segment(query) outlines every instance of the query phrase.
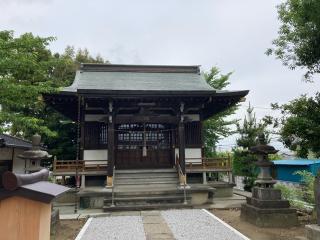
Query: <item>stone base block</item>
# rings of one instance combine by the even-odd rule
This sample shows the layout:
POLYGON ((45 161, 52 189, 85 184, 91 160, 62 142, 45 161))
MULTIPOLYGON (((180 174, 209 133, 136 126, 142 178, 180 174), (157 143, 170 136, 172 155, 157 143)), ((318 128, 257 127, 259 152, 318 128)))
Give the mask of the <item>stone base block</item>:
POLYGON ((106 197, 92 196, 90 197, 80 197, 79 200, 79 204, 81 209, 93 208, 93 209, 97 208, 98 209, 102 208, 104 205, 104 198, 106 197))
POLYGON ((280 200, 281 198, 281 190, 279 189, 270 188, 266 188, 254 187, 252 190, 252 197, 254 198, 266 200, 280 200))
POLYGON ((242 219, 251 223, 259 227, 291 227, 299 225, 296 210, 291 208, 275 208, 263 209, 252 206, 248 204, 243 204, 241 208, 241 219, 242 219))
POLYGON ((194 205, 202 205, 208 203, 208 192, 199 192, 197 193, 191 193, 191 204, 194 205))
POLYGON ((215 198, 219 198, 232 197, 233 195, 233 187, 236 185, 231 183, 213 182, 208 182, 208 185, 211 186, 216 189, 215 194, 214 192, 214 196, 215 198))
POLYGON ((289 201, 281 199, 279 200, 264 200, 253 198, 249 198, 248 196, 247 200, 247 204, 252 205, 258 208, 289 208, 290 206, 290 205, 289 201))
POLYGON ((307 225, 305 226, 306 236, 308 240, 320 240, 320 226, 319 226, 315 224, 311 224, 313 225, 307 225))

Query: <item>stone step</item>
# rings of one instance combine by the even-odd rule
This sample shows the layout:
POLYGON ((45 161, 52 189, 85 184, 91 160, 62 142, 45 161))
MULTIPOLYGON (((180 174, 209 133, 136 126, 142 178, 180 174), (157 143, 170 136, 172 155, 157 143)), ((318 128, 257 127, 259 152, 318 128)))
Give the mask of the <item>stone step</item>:
POLYGON ((126 180, 120 181, 116 179, 115 182, 115 186, 128 185, 135 185, 137 186, 142 185, 146 185, 157 184, 155 185, 164 184, 173 184, 177 185, 179 183, 178 179, 168 179, 170 180, 164 179, 165 180, 161 179, 145 180, 132 181, 126 180))
POLYGON ((179 179, 177 178, 162 178, 144 179, 140 179, 136 178, 138 179, 116 179, 114 180, 114 184, 122 183, 126 183, 130 184, 135 183, 152 183, 163 182, 174 183, 179 182, 179 179))
POLYGON ((176 173, 165 173, 151 174, 147 174, 143 173, 145 174, 119 174, 115 176, 115 179, 146 179, 163 178, 178 178, 178 174, 176 173))
POLYGON ((125 205, 117 206, 117 205, 113 207, 109 206, 104 206, 103 208, 104 212, 121 211, 131 211, 150 210, 158 209, 162 210, 167 209, 171 209, 192 208, 192 205, 188 204, 178 203, 169 203, 163 204, 165 203, 160 203, 158 204, 151 204, 131 205, 125 205))
MULTIPOLYGON (((131 196, 115 197, 114 200, 117 204, 121 202, 122 203, 126 203, 130 202, 134 203, 139 202, 147 202, 151 203, 156 202, 181 202, 184 200, 184 196, 182 195, 175 195, 165 196, 161 195, 147 196, 143 196, 139 195, 137 196, 131 196)), ((111 203, 112 199, 111 197, 109 198, 105 198, 104 201, 105 204, 110 203, 111 203)), ((186 198, 189 199, 190 199, 190 197, 186 198)))
POLYGON ((125 191, 131 192, 134 191, 138 192, 155 191, 161 191, 174 190, 179 188, 178 183, 155 183, 151 184, 143 183, 141 184, 136 184, 132 185, 126 184, 117 184, 114 189, 115 189, 116 192, 125 191))
POLYGON ((151 173, 177 173, 177 170, 174 168, 166 168, 164 169, 140 169, 132 170, 134 169, 126 170, 116 170, 116 174, 123 174, 121 173, 130 174, 134 174, 151 173))
POLYGON ((155 188, 128 188, 124 187, 120 188, 119 187, 114 189, 116 190, 114 191, 117 196, 133 196, 131 195, 137 196, 141 195, 142 196, 150 196, 161 195, 165 196, 183 193, 183 190, 176 188, 178 187, 174 187, 168 188, 169 187, 155 188))

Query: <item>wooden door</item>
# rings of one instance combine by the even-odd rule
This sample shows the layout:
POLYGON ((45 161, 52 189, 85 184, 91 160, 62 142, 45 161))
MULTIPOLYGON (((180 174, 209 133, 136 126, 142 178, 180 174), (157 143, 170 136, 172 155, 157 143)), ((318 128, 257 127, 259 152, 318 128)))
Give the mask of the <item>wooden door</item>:
POLYGON ((172 143, 172 130, 169 125, 159 124, 138 123, 136 124, 122 124, 117 126, 116 135, 116 149, 115 153, 116 157, 116 169, 137 169, 160 168, 173 167, 172 150, 173 152, 172 143), (143 150, 146 147, 146 155, 143 150))

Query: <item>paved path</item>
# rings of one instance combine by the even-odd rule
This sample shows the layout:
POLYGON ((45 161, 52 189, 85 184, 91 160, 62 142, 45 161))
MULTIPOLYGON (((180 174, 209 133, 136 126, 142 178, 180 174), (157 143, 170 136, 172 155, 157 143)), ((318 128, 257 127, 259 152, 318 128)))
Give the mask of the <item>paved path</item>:
POLYGON ((170 240, 174 239, 181 240, 202 240, 206 239, 229 240, 246 240, 247 238, 213 215, 205 210, 195 209, 191 209, 187 210, 148 211, 125 212, 111 213, 110 216, 91 218, 89 219, 75 240, 101 240, 110 239, 125 240, 129 239, 134 240, 152 240, 161 239, 170 240))
POLYGON ((170 229, 165 221, 161 215, 161 211, 149 211, 151 212, 145 211, 147 212, 142 212, 142 216, 146 238, 148 240, 152 240, 161 239, 170 240, 174 239, 174 237, 170 229))

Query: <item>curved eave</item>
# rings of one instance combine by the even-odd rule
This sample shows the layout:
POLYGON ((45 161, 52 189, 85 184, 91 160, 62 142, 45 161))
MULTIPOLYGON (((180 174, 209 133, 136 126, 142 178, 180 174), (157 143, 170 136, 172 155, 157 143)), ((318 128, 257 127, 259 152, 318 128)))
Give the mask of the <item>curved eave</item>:
POLYGON ((65 116, 73 120, 76 120, 78 115, 77 111, 78 107, 78 97, 77 93, 73 92, 69 92, 63 91, 62 92, 54 94, 44 94, 43 97, 46 104, 65 116))
POLYGON ((249 92, 249 90, 245 90, 241 91, 217 91, 205 105, 202 111, 202 119, 204 120, 208 119, 216 114, 225 110, 231 107, 244 100, 244 98, 249 92))

